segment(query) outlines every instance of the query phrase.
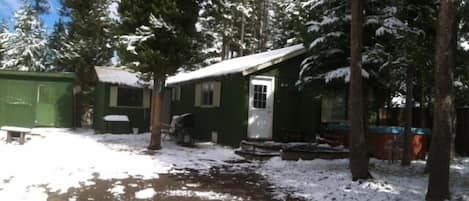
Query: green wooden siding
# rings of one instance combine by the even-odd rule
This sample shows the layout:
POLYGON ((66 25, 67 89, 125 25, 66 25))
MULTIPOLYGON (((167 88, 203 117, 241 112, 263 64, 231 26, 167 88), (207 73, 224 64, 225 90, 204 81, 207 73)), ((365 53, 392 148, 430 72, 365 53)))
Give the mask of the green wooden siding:
POLYGON ((150 108, 132 107, 110 107, 110 92, 111 86, 117 86, 115 85, 98 82, 96 86, 95 93, 95 100, 93 121, 93 125, 96 131, 101 132, 105 132, 105 123, 103 117, 107 115, 128 115, 130 122, 130 127, 139 128, 139 132, 145 132, 149 131, 151 115, 150 112, 150 108))
POLYGON ((247 129, 247 109, 242 109, 247 107, 247 94, 248 86, 245 78, 240 75, 226 77, 222 80, 216 80, 221 82, 221 92, 220 107, 205 108, 201 107, 195 107, 194 101, 195 91, 195 84, 181 85, 181 99, 178 101, 173 101, 171 105, 172 109, 171 110, 172 115, 179 115, 185 113, 193 113, 195 118, 195 125, 194 132, 197 138, 202 139, 211 139, 211 132, 217 132, 219 143, 230 145, 235 145, 245 138, 247 129))
POLYGON ((6 125, 10 126, 33 127, 73 127, 73 89, 74 77, 68 74, 50 73, 36 73, 24 72, 0 71, 0 126, 6 125), (41 94, 40 88, 47 88, 47 92, 43 90, 41 94), (42 100, 40 97, 42 94, 42 100))
MULTIPOLYGON (((194 132, 197 138, 204 139, 210 139, 212 131, 218 132, 218 142, 225 145, 238 146, 241 139, 246 139, 247 135, 248 104, 249 86, 249 76, 242 76, 240 73, 235 75, 199 80, 193 82, 181 84, 181 99, 171 102, 171 111, 172 115, 177 115, 185 113, 193 113, 195 117, 195 128, 194 132), (221 103, 220 107, 210 108, 194 107, 195 84, 204 82, 205 81, 221 81, 221 103)), ((275 76, 276 80, 274 98, 273 135, 273 140, 285 140, 287 132, 299 132, 303 134, 305 140, 314 139, 315 135, 319 132, 320 118, 320 102, 314 99, 312 95, 304 91, 300 92, 295 85, 298 77, 300 63, 304 59, 300 56, 275 65, 269 68, 253 74, 258 75, 275 76)))

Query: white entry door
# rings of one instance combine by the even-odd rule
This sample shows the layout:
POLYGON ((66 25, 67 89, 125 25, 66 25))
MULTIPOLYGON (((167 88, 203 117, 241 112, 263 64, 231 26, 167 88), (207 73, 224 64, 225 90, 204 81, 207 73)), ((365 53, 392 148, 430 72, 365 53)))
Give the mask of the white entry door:
POLYGON ((249 91, 248 132, 248 139, 272 139, 272 132, 274 93, 274 85, 275 81, 274 77, 266 76, 253 76, 250 78, 249 91))

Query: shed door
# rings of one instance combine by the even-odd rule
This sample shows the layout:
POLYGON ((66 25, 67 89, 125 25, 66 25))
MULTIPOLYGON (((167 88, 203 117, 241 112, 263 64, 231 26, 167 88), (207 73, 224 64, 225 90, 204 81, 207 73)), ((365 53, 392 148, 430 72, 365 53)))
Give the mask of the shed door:
POLYGON ((8 81, 7 92, 5 102, 5 112, 4 117, 5 121, 5 125, 11 126, 30 127, 34 127, 34 111, 35 89, 35 85, 27 82, 15 81, 8 81))
POLYGON ((36 117, 35 124, 39 126, 54 126, 55 121, 56 107, 55 108, 56 94, 55 87, 46 85, 42 85, 38 86, 37 94, 37 98, 36 117))
POLYGON ((248 139, 272 139, 272 133, 273 111, 274 89, 274 77, 264 76, 254 76, 250 78, 249 91, 248 131, 248 139))

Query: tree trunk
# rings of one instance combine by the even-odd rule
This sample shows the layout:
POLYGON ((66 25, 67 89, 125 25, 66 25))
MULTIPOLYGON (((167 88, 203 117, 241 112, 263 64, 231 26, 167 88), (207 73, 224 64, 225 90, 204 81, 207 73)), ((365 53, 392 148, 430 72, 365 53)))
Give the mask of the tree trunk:
POLYGON ((425 105, 425 84, 424 75, 422 74, 426 73, 422 70, 421 71, 419 80, 420 84, 420 109, 419 114, 420 118, 419 127, 422 128, 426 128, 427 126, 426 108, 425 105))
POLYGON ((151 121, 152 119, 151 125, 152 129, 151 130, 151 137, 150 144, 147 149, 153 150, 157 150, 161 149, 161 115, 163 103, 162 104, 164 93, 163 88, 164 90, 165 77, 163 76, 159 76, 155 73, 153 90, 152 103, 152 116, 151 121))
POLYGON ((403 140, 403 154, 401 164, 403 166, 409 166, 412 159, 413 152, 412 145, 413 134, 411 131, 412 124, 413 118, 413 108, 414 104, 413 99, 413 71, 412 67, 408 66, 407 68, 406 91, 406 97, 405 120, 405 126, 403 140))
POLYGON ((363 112, 364 109, 363 104, 363 93, 361 69, 362 34, 362 15, 363 11, 362 6, 362 0, 352 0, 352 12, 351 35, 351 72, 350 79, 349 120, 351 125, 350 136, 350 164, 349 164, 352 176, 352 180, 355 181, 359 179, 367 179, 371 177, 368 171, 369 159, 367 155, 367 148, 364 135, 365 129, 364 131, 363 112))
POLYGON ((262 52, 266 50, 265 38, 266 32, 265 34, 268 20, 267 22, 266 10, 267 8, 266 1, 268 0, 258 0, 258 7, 259 9, 258 14, 259 12, 258 20, 259 26, 257 32, 258 30, 258 51, 256 52, 262 52))
MULTIPOLYGON (((241 25, 240 46, 240 50, 239 54, 241 54, 238 56, 244 56, 244 52, 245 44, 244 46, 245 36, 245 29, 246 17, 244 11, 242 14, 241 25)), ((243 5, 245 5, 245 3, 243 0, 243 5)))
POLYGON ((74 96, 75 101, 74 102, 75 104, 74 125, 77 129, 78 128, 82 127, 82 123, 83 105, 83 79, 83 75, 82 70, 79 64, 75 66, 75 68, 76 80, 74 92, 74 96))
POLYGON ((436 87, 436 92, 434 104, 433 131, 432 141, 430 149, 431 161, 429 168, 429 182, 426 196, 426 200, 431 201, 441 201, 450 198, 449 187, 449 171, 452 135, 454 132, 454 102, 452 94, 453 82, 453 69, 455 65, 455 60, 457 24, 457 7, 460 1, 454 0, 441 0, 440 5, 439 18, 436 39, 436 69, 435 73, 436 87))

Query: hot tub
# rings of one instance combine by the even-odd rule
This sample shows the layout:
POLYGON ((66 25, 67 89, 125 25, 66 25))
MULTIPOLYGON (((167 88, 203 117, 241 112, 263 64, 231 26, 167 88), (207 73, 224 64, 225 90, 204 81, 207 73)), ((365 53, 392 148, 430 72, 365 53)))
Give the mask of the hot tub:
MULTIPOLYGON (((380 159, 390 159, 391 154, 394 150, 395 159, 400 159, 402 148, 400 141, 403 137, 404 129, 403 127, 389 126, 370 126, 368 130, 367 141, 370 154, 374 157, 380 159)), ((411 128, 411 130, 414 135, 412 141, 412 159, 424 159, 427 149, 427 144, 428 138, 431 134, 431 129, 415 128, 411 128)), ((333 136, 337 139, 337 142, 348 148, 349 142, 349 136, 350 126, 345 124, 332 124, 326 126, 326 136, 329 137, 333 136)))
MULTIPOLYGON (((373 126, 369 128, 369 132, 367 137, 368 145, 369 149, 373 156, 379 159, 390 159, 392 148, 393 150, 393 143, 395 144, 394 148, 394 152, 398 153, 402 151, 402 145, 401 143, 404 137, 404 127, 378 126, 373 126)), ((410 128, 413 135, 411 144, 412 144, 412 159, 424 159, 427 151, 427 144, 428 138, 432 131, 428 129, 418 128, 410 128)), ((396 159, 401 159, 401 154, 396 155, 396 159)))

